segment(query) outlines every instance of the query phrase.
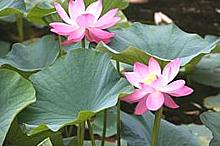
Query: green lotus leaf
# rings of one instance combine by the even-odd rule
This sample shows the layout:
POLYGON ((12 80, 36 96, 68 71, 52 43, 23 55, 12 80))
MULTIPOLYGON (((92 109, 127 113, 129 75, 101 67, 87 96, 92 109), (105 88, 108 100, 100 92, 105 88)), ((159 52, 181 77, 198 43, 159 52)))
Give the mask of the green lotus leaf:
POLYGON ((36 127, 40 125, 45 125, 52 130, 55 131, 66 125, 77 124, 91 118, 96 113, 116 105, 118 97, 121 93, 129 93, 132 89, 128 82, 119 75, 112 64, 109 56, 92 50, 84 49, 77 49, 72 51, 63 58, 58 59, 54 65, 31 76, 30 79, 32 81, 37 92, 37 102, 33 104, 20 115, 20 122, 24 123, 28 126, 36 127))
POLYGON ((206 35, 205 38, 206 40, 212 43, 217 43, 217 46, 215 48, 212 52, 213 53, 219 53, 220 51, 220 37, 215 36, 211 35, 206 35))
POLYGON ((189 129, 191 132, 198 140, 201 145, 202 146, 208 146, 210 141, 211 141, 212 138, 212 134, 210 130, 204 125, 188 124, 190 125, 181 125, 181 127, 189 129))
POLYGON ((211 130, 213 135, 213 139, 211 141, 209 145, 212 146, 219 146, 220 144, 220 112, 206 112, 202 114, 201 114, 200 118, 203 123, 211 130))
POLYGON ((1 0, 0 3, 0 17, 3 16, 5 16, 15 14, 20 14, 25 12, 26 10, 24 0, 1 0))
POLYGON ((219 57, 220 59, 220 53, 210 53, 212 54, 205 55, 200 61, 194 68, 190 76, 193 80, 201 84, 216 87, 220 87, 220 62, 219 57))
POLYGON ((4 56, 9 52, 10 48, 10 43, 6 42, 0 41, 0 57, 3 57, 4 56))
POLYGON ((1 102, 0 111, 0 126, 1 124, 0 131, 0 145, 2 145, 10 126, 15 117, 19 112, 32 103, 36 101, 35 95, 35 91, 31 83, 22 77, 17 73, 16 72, 4 69, 0 69, 0 104, 1 102))
MULTIPOLYGON (((129 146, 146 146, 150 145, 151 137, 151 133, 154 119, 154 115, 153 114, 149 112, 145 114, 142 116, 137 116, 129 115, 123 112, 121 112, 122 130, 122 137, 127 141, 129 146)), ((158 146, 201 146, 198 142, 194 135, 187 129, 185 128, 176 126, 162 119, 161 123, 160 132, 158 140, 158 146)))
POLYGON ((168 61, 177 58, 181 58, 182 62, 182 65, 184 65, 191 61, 192 59, 200 54, 208 53, 216 47, 217 42, 210 42, 206 40, 195 34, 186 33, 179 28, 175 24, 157 26, 151 25, 147 25, 139 23, 134 23, 131 27, 114 30, 112 32, 116 33, 116 35, 108 47, 102 43, 97 46, 97 49, 101 51, 110 53, 114 59, 125 63, 132 64, 137 61, 146 63, 148 57, 153 56, 161 60, 168 61))
POLYGON ((58 41, 55 40, 54 36, 50 35, 48 35, 38 39, 32 41, 28 41, 23 43, 17 43, 12 46, 12 50, 5 56, 1 58, 0 59, 0 65, 7 64, 12 66, 20 70, 25 71, 33 71, 40 70, 52 64, 56 59, 59 54, 59 46, 58 41))
POLYGON ((216 111, 220 112, 220 94, 219 94, 215 96, 211 96, 204 99, 204 106, 209 109, 214 109, 216 111))
POLYGON ((12 124, 6 137, 4 144, 7 146, 12 146, 10 145, 17 146, 35 146, 45 139, 49 137, 54 146, 63 146, 63 141, 61 132, 57 132, 55 133, 48 130, 31 136, 28 136, 23 130, 22 131, 23 127, 19 125, 18 124, 16 119, 12 124))

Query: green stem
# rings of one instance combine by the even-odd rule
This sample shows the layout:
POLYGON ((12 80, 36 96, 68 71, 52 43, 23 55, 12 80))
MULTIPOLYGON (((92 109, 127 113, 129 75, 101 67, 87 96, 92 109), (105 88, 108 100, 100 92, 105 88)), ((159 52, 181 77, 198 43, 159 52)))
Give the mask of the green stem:
MULTIPOLYGON (((121 146, 121 130, 120 115, 120 99, 118 100, 117 109, 117 146, 121 146)), ((116 67, 119 74, 121 75, 120 64, 120 62, 118 61, 116 61, 116 67)))
POLYGON ((86 48, 85 42, 85 38, 83 38, 81 42, 81 44, 82 48, 86 48))
POLYGON ((73 126, 71 125, 68 130, 68 137, 71 137, 72 136, 73 126))
POLYGON ((22 15, 18 14, 16 20, 17 29, 18 33, 19 40, 21 43, 24 39, 24 34, 23 23, 23 19, 22 15))
POLYGON ((117 146, 121 146, 121 128, 120 115, 120 101, 119 99, 117 106, 117 146))
POLYGON ((156 110, 155 116, 153 128, 152 135, 151 146, 157 146, 157 144, 159 133, 161 118, 162 118, 163 108, 161 107, 157 112, 156 110))
POLYGON ((118 61, 116 61, 116 66, 118 73, 122 76, 120 68, 120 62, 118 61))
POLYGON ((80 142, 81 136, 80 138, 81 134, 81 124, 79 124, 77 128, 77 138, 78 146, 80 146, 80 142))
POLYGON ((90 120, 87 120, 87 122, 89 130, 90 137, 92 145, 93 146, 97 145, 95 143, 95 138, 94 137, 92 125, 91 126, 90 120))
POLYGON ((64 132, 66 137, 69 137, 69 133, 67 125, 65 128, 64 126, 64 132))
POLYGON ((77 133, 78 139, 78 146, 83 146, 84 138, 85 122, 84 122, 80 124, 79 124, 77 133))
POLYGON ((107 109, 105 109, 104 112, 103 124, 103 128, 102 139, 101 146, 104 146, 105 144, 106 133, 107 123, 107 109))
POLYGON ((60 34, 58 37, 59 48, 60 52, 60 56, 63 56, 64 54, 64 52, 62 46, 62 40, 60 34))

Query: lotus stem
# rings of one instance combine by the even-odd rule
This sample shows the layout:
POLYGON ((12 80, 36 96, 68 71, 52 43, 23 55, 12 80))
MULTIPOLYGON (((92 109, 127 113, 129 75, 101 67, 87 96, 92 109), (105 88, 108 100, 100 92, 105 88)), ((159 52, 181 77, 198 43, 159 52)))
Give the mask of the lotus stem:
POLYGON ((157 112, 156 110, 155 116, 153 128, 152 135, 151 146, 157 146, 159 133, 161 120, 163 111, 163 110, 162 106, 157 112))
POLYGON ((81 44, 82 48, 86 48, 86 43, 85 45, 86 42, 84 37, 81 42, 81 44))
POLYGON ((121 128, 120 115, 120 99, 117 104, 117 146, 121 146, 121 128))
POLYGON ((60 53, 60 56, 63 56, 64 54, 64 52, 62 46, 62 40, 60 35, 58 35, 58 40, 60 53))
POLYGON ((85 122, 81 123, 78 125, 77 133, 78 139, 78 146, 83 146, 84 142, 84 134, 85 126, 85 122))
POLYGON ((16 22, 18 34, 19 40, 21 43, 24 39, 24 35, 23 22, 23 18, 21 14, 17 14, 16 22))
POLYGON ((93 146, 97 145, 95 143, 95 138, 94 137, 92 125, 91 126, 90 120, 87 120, 87 122, 89 130, 90 137, 92 146, 93 146))
POLYGON ((121 75, 120 64, 120 62, 118 61, 116 61, 116 67, 119 74, 121 75))
POLYGON ((101 146, 104 146, 105 144, 106 133, 107 123, 107 109, 104 110, 103 124, 103 128, 102 139, 101 146))
MULTIPOLYGON (((119 98, 117 105, 117 146, 121 146, 121 129, 120 114, 120 100, 119 98)), ((120 62, 118 61, 116 61, 116 67, 119 74, 121 75, 120 66, 120 62)))

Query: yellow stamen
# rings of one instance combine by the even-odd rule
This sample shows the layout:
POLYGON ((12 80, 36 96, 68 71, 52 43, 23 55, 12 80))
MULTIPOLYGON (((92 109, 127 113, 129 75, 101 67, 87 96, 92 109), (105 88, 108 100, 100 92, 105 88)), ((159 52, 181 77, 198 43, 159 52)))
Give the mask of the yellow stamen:
POLYGON ((149 85, 157 78, 156 74, 152 73, 151 73, 145 78, 144 83, 148 85, 149 85))

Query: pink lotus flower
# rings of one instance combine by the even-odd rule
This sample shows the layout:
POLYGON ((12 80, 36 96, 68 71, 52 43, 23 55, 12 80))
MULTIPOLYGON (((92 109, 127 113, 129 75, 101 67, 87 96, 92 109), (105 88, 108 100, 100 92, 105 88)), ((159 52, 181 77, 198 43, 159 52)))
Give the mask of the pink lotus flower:
POLYGON ((138 102, 135 112, 136 115, 141 115, 147 111, 149 110, 153 111, 157 111, 159 109, 165 104, 167 107, 172 108, 177 108, 179 107, 174 101, 171 97, 171 96, 178 97, 185 96, 190 94, 194 91, 193 90, 185 85, 185 81, 183 80, 177 80, 173 82, 171 82, 177 75, 179 71, 180 67, 180 59, 176 59, 166 65, 162 72, 159 64, 154 58, 150 58, 148 66, 144 64, 138 63, 138 62, 134 64, 134 72, 126 72, 125 75, 128 81, 138 89, 135 89, 133 93, 121 99, 123 101, 130 103, 138 102))
POLYGON ((69 3, 68 9, 69 13, 69 15, 67 14, 60 4, 55 2, 55 7, 57 12, 62 19, 65 23, 59 22, 55 22, 50 24, 51 28, 52 27, 51 31, 60 35, 68 37, 67 38, 67 40, 63 42, 64 45, 68 45, 76 42, 80 42, 84 37, 91 42, 95 42, 98 43, 102 41, 107 44, 111 41, 110 40, 114 35, 114 33, 111 33, 104 30, 113 26, 119 21, 120 21, 120 17, 115 16, 117 15, 118 9, 113 9, 111 10, 101 17, 102 7, 102 0, 99 0, 93 3, 86 8, 84 3, 83 0, 70 0, 69 3))

